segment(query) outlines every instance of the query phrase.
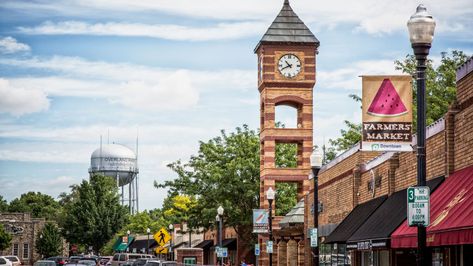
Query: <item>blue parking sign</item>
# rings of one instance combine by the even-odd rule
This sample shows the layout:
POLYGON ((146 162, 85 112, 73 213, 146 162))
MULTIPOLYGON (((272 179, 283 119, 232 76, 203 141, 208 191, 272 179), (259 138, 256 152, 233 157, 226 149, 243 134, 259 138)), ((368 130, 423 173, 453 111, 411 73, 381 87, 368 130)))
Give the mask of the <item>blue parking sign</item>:
POLYGON ((259 244, 255 244, 255 256, 259 256, 260 254, 260 248, 259 244))

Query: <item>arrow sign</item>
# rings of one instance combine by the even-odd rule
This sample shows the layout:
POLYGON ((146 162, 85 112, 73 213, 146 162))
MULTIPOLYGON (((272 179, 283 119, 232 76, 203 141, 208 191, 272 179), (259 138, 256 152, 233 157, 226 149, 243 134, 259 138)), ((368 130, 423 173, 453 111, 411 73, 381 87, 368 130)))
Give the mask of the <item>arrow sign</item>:
POLYGON ((167 254, 168 252, 168 248, 162 247, 157 247, 155 250, 156 253, 159 254, 167 254))
POLYGON ((163 226, 157 233, 156 232, 153 236, 156 241, 160 247, 163 247, 165 244, 171 240, 171 236, 170 235, 163 226))

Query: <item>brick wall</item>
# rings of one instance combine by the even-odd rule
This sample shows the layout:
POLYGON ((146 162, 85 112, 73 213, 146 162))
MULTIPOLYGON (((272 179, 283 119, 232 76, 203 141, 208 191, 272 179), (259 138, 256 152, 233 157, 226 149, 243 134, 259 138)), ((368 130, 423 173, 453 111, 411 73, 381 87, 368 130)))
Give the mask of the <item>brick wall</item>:
MULTIPOLYGON (((404 189, 417 183, 417 158, 415 150, 416 139, 414 135, 413 139, 414 151, 399 153, 383 153, 385 154, 361 152, 358 145, 346 152, 327 165, 323 167, 319 175, 319 200, 322 201, 324 207, 323 212, 319 214, 319 226, 341 222, 356 205, 367 201, 375 197, 392 193, 404 189), (372 182, 373 176, 378 185, 371 191, 368 184, 372 182)), ((427 164, 427 180, 443 175, 447 177, 453 172, 473 164, 473 58, 457 72, 457 101, 453 103, 445 117, 427 128, 426 156, 427 164)), ((313 186, 305 199, 309 207, 313 204, 313 186)), ((305 220, 309 225, 313 224, 312 214, 306 212, 305 220)))

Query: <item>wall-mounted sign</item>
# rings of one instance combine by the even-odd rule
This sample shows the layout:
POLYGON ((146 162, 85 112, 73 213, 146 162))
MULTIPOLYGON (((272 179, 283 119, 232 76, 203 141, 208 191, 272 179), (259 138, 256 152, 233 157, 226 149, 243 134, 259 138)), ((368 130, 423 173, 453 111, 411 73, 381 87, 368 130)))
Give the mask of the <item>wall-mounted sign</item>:
POLYGON ((362 150, 371 151, 412 151, 411 143, 412 139, 412 76, 403 75, 401 76, 362 76, 362 150))
POLYGON ((22 234, 24 233, 24 229, 23 227, 12 224, 8 224, 8 223, 3 225, 6 232, 7 232, 13 235, 17 235, 22 234))

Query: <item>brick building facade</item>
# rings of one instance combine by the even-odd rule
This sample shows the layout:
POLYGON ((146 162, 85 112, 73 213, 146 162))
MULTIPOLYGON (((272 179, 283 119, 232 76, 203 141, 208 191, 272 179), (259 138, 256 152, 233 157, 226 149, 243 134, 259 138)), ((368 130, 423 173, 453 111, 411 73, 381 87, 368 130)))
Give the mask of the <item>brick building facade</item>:
MULTIPOLYGON (((389 152, 382 153, 361 151, 359 143, 322 167, 319 176, 319 200, 324 209, 319 214, 319 234, 322 242, 347 215, 357 206, 384 195, 391 195, 408 187, 416 185, 417 163, 415 148, 415 136, 413 141, 414 151, 401 153, 389 152)), ((457 70, 457 97, 445 116, 427 128, 427 181, 443 175, 448 180, 448 176, 457 171, 473 165, 473 57, 457 70)), ((306 197, 306 209, 313 205, 313 186, 310 193, 306 197)), ((313 225, 313 217, 306 211, 305 223, 307 228, 313 225)), ((356 252, 352 252, 351 263, 357 265, 356 252)), ((310 250, 306 248, 306 262, 310 261, 310 250)), ((393 263, 393 256, 392 252, 389 257, 393 263)), ((334 253, 332 244, 330 253, 334 253)), ((322 255, 321 260, 327 259, 322 255)), ((327 248, 322 245, 321 249, 327 248)))

